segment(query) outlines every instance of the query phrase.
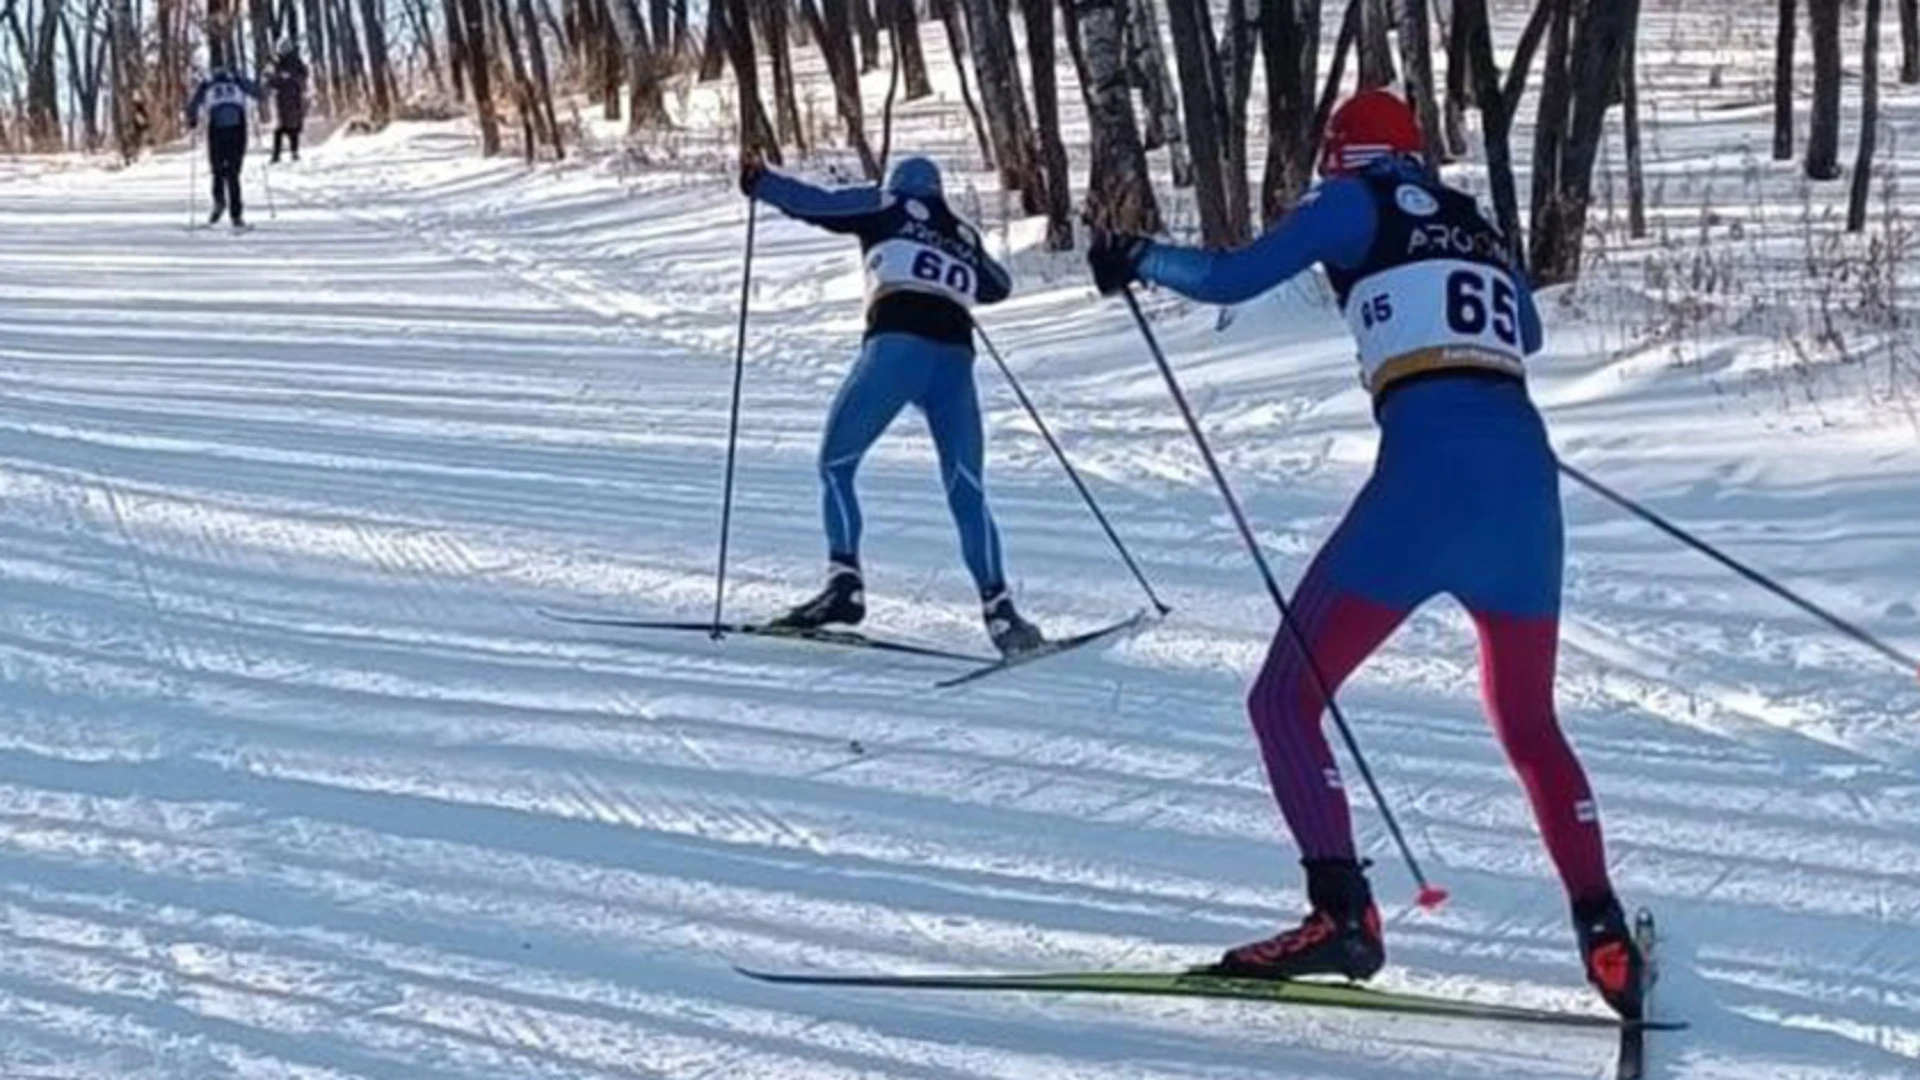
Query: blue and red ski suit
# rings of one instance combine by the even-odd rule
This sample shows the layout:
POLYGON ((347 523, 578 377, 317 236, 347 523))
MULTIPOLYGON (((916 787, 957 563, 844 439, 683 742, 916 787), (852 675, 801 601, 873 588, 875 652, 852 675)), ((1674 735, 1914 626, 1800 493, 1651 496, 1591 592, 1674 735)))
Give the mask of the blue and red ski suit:
MULTIPOLYGON (((1273 230, 1247 248, 1225 253, 1149 244, 1138 276, 1200 301, 1231 305, 1262 293, 1320 262, 1355 332, 1382 436, 1374 471, 1345 517, 1310 565, 1292 603, 1298 627, 1330 689, 1336 689, 1423 601, 1445 592, 1465 606, 1479 631, 1482 691, 1494 729, 1529 795, 1543 839, 1571 897, 1608 891, 1602 834, 1587 777, 1559 728, 1553 698, 1563 564, 1563 532, 1555 457, 1522 378, 1522 360, 1542 346, 1542 328, 1531 292, 1500 237, 1469 196, 1448 188, 1415 158, 1389 157, 1356 174, 1329 179, 1273 230)), ((1278 803, 1305 859, 1355 858, 1348 801, 1320 721, 1326 702, 1292 633, 1279 632, 1249 696, 1249 710, 1278 803)))

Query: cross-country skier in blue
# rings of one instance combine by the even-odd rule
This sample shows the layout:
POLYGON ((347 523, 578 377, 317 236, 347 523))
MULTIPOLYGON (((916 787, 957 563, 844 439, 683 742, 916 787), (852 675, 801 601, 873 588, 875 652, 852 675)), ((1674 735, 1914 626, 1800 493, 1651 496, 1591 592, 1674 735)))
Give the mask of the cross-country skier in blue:
POLYGON ((186 108, 186 124, 189 129, 196 127, 203 108, 207 117, 207 146, 212 182, 213 208, 208 224, 216 224, 227 213, 235 230, 245 228, 241 187, 241 174, 248 141, 247 102, 261 99, 261 89, 254 81, 226 67, 217 67, 198 84, 186 108))
POLYGON ((861 354, 830 407, 819 456, 829 563, 826 587, 819 595, 787 612, 776 624, 797 628, 859 623, 866 615, 860 557, 862 522, 854 479, 862 457, 907 404, 917 405, 927 419, 965 562, 979 590, 987 632, 1002 654, 1016 654, 1042 645, 1043 634, 1016 611, 1007 587, 999 536, 984 492, 984 437, 974 378, 972 305, 1003 301, 1011 291, 1010 275, 987 254, 976 229, 948 208, 938 167, 925 157, 906 157, 895 164, 883 185, 824 189, 768 168, 753 157, 742 163, 742 192, 803 222, 857 238, 862 248, 867 286, 866 332, 861 354))
POLYGON ((1330 121, 1321 168, 1324 181, 1292 214, 1247 249, 1220 254, 1124 237, 1098 237, 1089 255, 1097 285, 1107 294, 1144 279, 1206 303, 1238 304, 1321 263, 1357 341, 1361 377, 1373 398, 1382 438, 1373 475, 1306 573, 1292 604, 1311 662, 1290 633, 1279 632, 1248 701, 1274 793, 1303 856, 1311 912, 1299 927, 1227 952, 1213 970, 1240 976, 1288 978, 1321 973, 1370 978, 1385 962, 1381 925, 1355 845, 1344 791, 1320 723, 1326 703, 1311 664, 1334 691, 1424 600, 1448 592, 1467 608, 1480 632, 1483 693, 1493 725, 1530 798, 1541 834, 1567 891, 1588 979, 1622 1016, 1639 1017, 1642 959, 1609 880, 1598 814, 1585 773, 1557 725, 1553 694, 1564 547, 1556 461, 1524 381, 1525 359, 1543 346, 1543 329, 1527 282, 1503 238, 1468 195, 1447 186, 1416 156, 1423 143, 1411 110, 1390 92, 1366 91, 1343 105, 1330 121))

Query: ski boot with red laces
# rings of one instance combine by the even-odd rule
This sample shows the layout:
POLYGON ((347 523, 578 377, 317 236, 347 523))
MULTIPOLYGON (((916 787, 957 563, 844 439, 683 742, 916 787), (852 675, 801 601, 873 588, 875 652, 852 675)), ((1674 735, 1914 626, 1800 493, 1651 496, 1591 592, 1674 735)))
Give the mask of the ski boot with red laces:
POLYGON ((1356 981, 1368 980, 1382 968, 1385 955, 1380 918, 1361 864, 1351 859, 1303 860, 1308 875, 1308 896, 1312 909, 1300 926, 1275 936, 1228 950, 1217 964, 1200 970, 1206 974, 1234 977, 1282 980, 1313 976, 1341 976, 1356 981))
POLYGON ((1611 1008, 1624 1019, 1637 1021, 1643 1018, 1644 1006, 1643 974, 1645 962, 1617 897, 1610 893, 1574 901, 1573 918, 1587 978, 1611 1008))

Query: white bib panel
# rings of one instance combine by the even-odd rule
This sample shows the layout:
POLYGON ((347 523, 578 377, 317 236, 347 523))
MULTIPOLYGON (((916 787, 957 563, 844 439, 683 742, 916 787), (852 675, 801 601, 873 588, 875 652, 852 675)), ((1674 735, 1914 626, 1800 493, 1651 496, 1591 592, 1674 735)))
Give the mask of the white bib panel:
POLYGON ((1363 383, 1376 392, 1408 367, 1395 363, 1422 353, 1427 359, 1419 369, 1450 366, 1494 368, 1520 374, 1524 372, 1519 293, 1509 272, 1487 265, 1455 259, 1427 259, 1390 268, 1361 279, 1350 291, 1345 313, 1357 344, 1363 383), (1446 362, 1449 356, 1460 359, 1456 365, 1446 362))
POLYGON ((209 109, 226 105, 245 105, 247 98, 246 92, 237 83, 227 82, 217 82, 209 85, 204 105, 209 109))
POLYGON ((974 306, 977 284, 975 271, 971 266, 930 246, 911 239, 895 237, 874 245, 865 255, 867 297, 870 303, 889 293, 908 291, 925 293, 949 300, 968 310, 974 306))

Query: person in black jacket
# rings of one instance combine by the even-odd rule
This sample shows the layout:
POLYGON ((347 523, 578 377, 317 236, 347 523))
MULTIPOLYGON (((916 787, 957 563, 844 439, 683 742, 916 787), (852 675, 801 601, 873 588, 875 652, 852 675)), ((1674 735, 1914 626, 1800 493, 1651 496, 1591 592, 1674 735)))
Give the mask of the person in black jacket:
POLYGON ((280 163, 284 140, 294 162, 299 160, 300 139, 304 121, 309 70, 291 40, 282 45, 267 83, 274 94, 276 118, 271 164, 280 163))

